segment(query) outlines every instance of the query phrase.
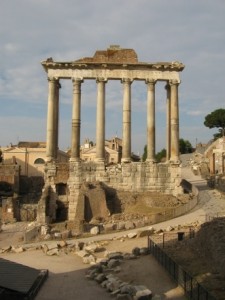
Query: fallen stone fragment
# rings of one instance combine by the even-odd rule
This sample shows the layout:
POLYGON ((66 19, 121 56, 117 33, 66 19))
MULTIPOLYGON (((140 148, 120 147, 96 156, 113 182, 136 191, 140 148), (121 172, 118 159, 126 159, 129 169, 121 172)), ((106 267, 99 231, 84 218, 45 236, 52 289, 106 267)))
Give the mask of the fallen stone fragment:
POLYGON ((6 246, 8 247, 4 247, 1 249, 1 253, 9 252, 12 248, 12 246, 6 246))
POLYGON ((20 253, 24 252, 24 248, 22 246, 20 247, 12 247, 11 251, 15 253, 20 253))
POLYGON ((104 225, 104 229, 106 232, 115 230, 116 228, 116 224, 112 223, 109 223, 104 225))
POLYGON ((146 230, 142 230, 138 231, 137 237, 143 237, 152 235, 154 233, 154 229, 148 229, 146 230))
POLYGON ((72 237, 71 230, 66 230, 62 232, 61 233, 61 238, 64 240, 69 238, 72 237))
POLYGON ((121 286, 121 294, 130 294, 131 295, 133 290, 132 285, 128 284, 124 284, 126 285, 121 286))
POLYGON ((95 227, 91 228, 90 233, 93 235, 95 235, 99 234, 100 231, 98 226, 93 226, 95 227))
POLYGON ((129 237, 131 239, 137 237, 137 232, 132 232, 134 233, 128 233, 127 237, 128 235, 128 239, 129 237))
POLYGON ((47 245, 45 244, 44 243, 41 247, 44 253, 46 254, 48 250, 49 250, 47 245))
POLYGON ((125 257, 123 258, 129 260, 136 259, 137 259, 137 256, 133 254, 129 253, 125 253, 123 257, 125 257))
POLYGON ((79 250, 81 251, 77 251, 76 253, 78 256, 82 258, 86 256, 89 256, 89 253, 88 252, 84 250, 79 250))
POLYGON ((121 282, 118 278, 114 277, 110 277, 109 279, 108 277, 108 284, 107 282, 106 287, 107 291, 112 292, 118 290, 120 286, 121 282))
POLYGON ((125 229, 129 230, 130 229, 134 229, 135 227, 134 223, 130 221, 127 221, 125 224, 125 229))
POLYGON ((109 260, 107 265, 109 269, 110 268, 114 268, 120 265, 120 260, 119 259, 115 259, 113 258, 109 260))
POLYGON ((106 258, 107 257, 110 259, 123 259, 123 254, 120 252, 107 252, 106 254, 106 258))
POLYGON ((149 254, 149 250, 148 247, 143 247, 141 248, 140 249, 140 255, 145 255, 149 254))
POLYGON ((169 226, 166 228, 166 232, 169 232, 174 230, 175 229, 171 226, 169 226))
POLYGON ((99 274, 94 278, 96 282, 101 283, 105 280, 106 280, 106 278, 105 274, 101 273, 99 274))
POLYGON ((61 232, 55 232, 54 235, 55 238, 62 238, 62 236, 61 232))
POLYGON ((63 240, 59 242, 58 245, 60 248, 66 247, 67 245, 66 241, 63 240))
POLYGON ((90 244, 84 247, 84 250, 89 251, 87 252, 94 253, 101 252, 105 250, 106 249, 101 246, 101 245, 94 243, 92 244, 90 244))
POLYGON ((132 295, 134 300, 148 300, 152 299, 152 292, 146 287, 142 285, 136 285, 132 287, 132 295))
POLYGON ((57 249, 58 248, 58 244, 55 242, 53 243, 51 243, 47 245, 48 249, 48 250, 57 249))
POLYGON ((125 222, 118 222, 116 225, 116 229, 119 230, 124 230, 125 228, 125 222))
POLYGON ((48 256, 59 255, 59 251, 58 248, 53 248, 55 249, 52 249, 46 252, 46 253, 48 256))
POLYGON ((90 256, 84 256, 83 259, 83 263, 85 264, 89 264, 97 262, 96 261, 95 257, 92 255, 88 255, 90 256))
POLYGON ((140 248, 138 247, 136 247, 132 249, 132 254, 136 256, 139 256, 140 254, 140 248))
POLYGON ((51 239, 51 235, 50 234, 46 234, 44 238, 44 240, 48 240, 51 239))

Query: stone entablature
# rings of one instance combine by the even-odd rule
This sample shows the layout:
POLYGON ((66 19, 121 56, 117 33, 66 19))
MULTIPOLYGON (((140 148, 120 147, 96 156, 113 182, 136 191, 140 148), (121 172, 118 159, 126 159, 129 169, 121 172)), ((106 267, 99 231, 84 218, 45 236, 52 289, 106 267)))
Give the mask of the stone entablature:
POLYGON ((124 78, 128 78, 133 81, 134 80, 147 80, 151 79, 156 80, 176 80, 180 82, 179 74, 177 72, 184 70, 184 65, 179 62, 174 62, 168 63, 164 62, 158 63, 139 63, 135 64, 107 63, 102 64, 98 63, 87 63, 65 62, 43 61, 42 64, 44 68, 48 73, 49 78, 65 79, 74 78, 82 80, 86 79, 90 79, 103 78, 106 80, 120 80, 124 78))

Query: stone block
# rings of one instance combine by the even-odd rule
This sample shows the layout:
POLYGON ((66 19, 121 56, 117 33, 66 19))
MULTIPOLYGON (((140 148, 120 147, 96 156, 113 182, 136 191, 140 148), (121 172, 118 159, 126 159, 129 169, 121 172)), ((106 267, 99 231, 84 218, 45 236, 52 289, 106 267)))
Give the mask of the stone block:
POLYGON ((100 233, 99 227, 97 226, 93 226, 95 227, 91 228, 90 232, 92 235, 96 235, 100 233))

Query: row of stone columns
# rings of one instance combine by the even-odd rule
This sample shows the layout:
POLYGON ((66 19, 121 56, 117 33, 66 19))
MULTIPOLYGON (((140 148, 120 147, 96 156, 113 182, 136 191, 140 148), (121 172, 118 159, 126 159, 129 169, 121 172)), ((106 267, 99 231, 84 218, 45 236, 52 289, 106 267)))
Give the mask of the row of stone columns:
MULTIPOLYGON (((167 96, 167 159, 175 162, 179 162, 179 117, 178 94, 178 81, 172 80, 166 84, 167 96)), ((49 78, 48 112, 47 119, 47 161, 57 160, 58 140, 59 99, 59 89, 60 87, 59 80, 54 78, 49 78)), ((105 83, 108 81, 103 78, 99 78, 96 80, 97 84, 97 102, 96 125, 96 161, 100 162, 104 162, 105 158, 105 83)), ((81 119, 81 85, 83 80, 77 78, 72 79, 73 85, 72 123, 71 157, 71 161, 80 161, 80 141, 81 119)), ((122 79, 123 89, 123 120, 122 153, 122 162, 131 162, 131 89, 132 79, 122 79)), ((147 88, 147 161, 151 162, 155 162, 155 88, 156 80, 146 80, 147 88)))

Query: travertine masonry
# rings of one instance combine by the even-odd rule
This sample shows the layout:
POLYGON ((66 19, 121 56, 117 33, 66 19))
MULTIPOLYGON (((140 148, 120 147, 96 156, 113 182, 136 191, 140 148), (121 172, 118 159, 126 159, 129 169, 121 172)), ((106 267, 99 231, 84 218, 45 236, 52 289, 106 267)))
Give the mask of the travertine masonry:
MULTIPOLYGON (((102 182, 109 186, 122 191, 156 191, 176 195, 182 192, 180 185, 181 180, 179 154, 179 112, 178 89, 180 82, 179 73, 185 68, 181 62, 159 62, 153 63, 139 62, 136 52, 132 49, 124 49, 114 45, 105 50, 97 51, 93 57, 88 57, 69 62, 56 62, 51 57, 41 63, 47 73, 49 85, 48 101, 46 170, 45 185, 41 205, 50 220, 54 220, 57 196, 56 184, 60 182, 60 170, 57 166, 57 161, 59 114, 59 91, 61 87, 60 80, 72 80, 71 92, 72 96, 72 119, 71 156, 68 172, 69 176, 67 181, 69 208, 68 219, 72 221, 76 219, 81 208, 79 204, 80 190, 83 182, 102 182), (106 84, 110 80, 120 80, 123 90, 123 108, 122 129, 123 133, 122 140, 122 165, 106 168, 105 161, 105 128, 106 124, 105 113, 106 84), (96 161, 92 163, 82 162, 80 158, 80 135, 82 124, 81 120, 82 84, 85 80, 95 80, 97 85, 96 130, 96 161), (147 142, 147 161, 143 163, 132 163, 131 154, 132 136, 131 132, 132 124, 132 83, 136 80, 142 81, 146 90, 147 126, 146 130, 147 142), (155 108, 156 104, 155 93, 155 86, 158 81, 165 81, 166 88, 167 122, 167 161, 163 164, 155 164, 155 108)), ((64 173, 63 184, 66 177, 64 173)), ((41 212, 42 218, 45 213, 41 212)))

